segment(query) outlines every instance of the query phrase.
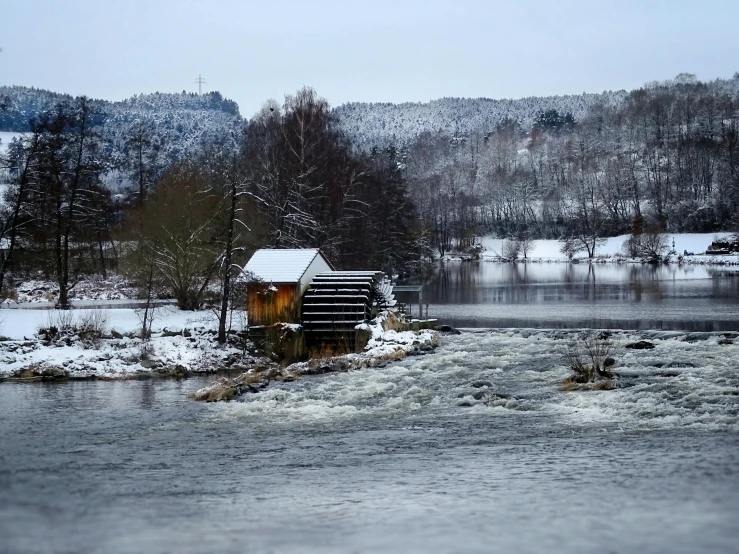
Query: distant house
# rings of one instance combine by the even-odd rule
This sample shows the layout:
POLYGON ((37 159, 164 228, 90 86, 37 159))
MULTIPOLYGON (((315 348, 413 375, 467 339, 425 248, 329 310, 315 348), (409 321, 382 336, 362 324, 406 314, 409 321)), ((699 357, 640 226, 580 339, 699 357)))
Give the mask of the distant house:
POLYGON ((301 323, 301 303, 302 297, 316 275, 334 271, 333 266, 318 249, 261 249, 256 251, 243 269, 248 276, 246 303, 250 327, 257 326, 267 326, 277 323, 301 323))

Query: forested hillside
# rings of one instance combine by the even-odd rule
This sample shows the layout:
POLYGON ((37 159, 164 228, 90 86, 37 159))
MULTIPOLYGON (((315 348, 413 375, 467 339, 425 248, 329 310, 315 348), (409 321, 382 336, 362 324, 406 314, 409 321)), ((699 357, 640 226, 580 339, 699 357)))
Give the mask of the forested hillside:
POLYGON ((523 128, 531 128, 540 113, 553 109, 562 114, 570 114, 579 121, 597 104, 613 108, 619 106, 628 94, 624 91, 552 97, 532 97, 520 99, 489 99, 445 98, 425 103, 349 103, 339 106, 334 110, 340 121, 342 129, 357 148, 366 149, 376 146, 407 145, 423 133, 428 132, 457 136, 475 131, 492 131, 505 120, 516 120, 523 128))
MULTIPOLYGON (((514 120, 524 129, 530 130, 541 113, 553 110, 563 115, 569 113, 577 121, 582 121, 594 109, 604 108, 613 109, 620 107, 628 97, 628 91, 620 90, 597 93, 544 97, 530 97, 518 99, 466 98, 444 98, 428 102, 389 103, 350 102, 333 109, 339 118, 342 129, 356 147, 364 149, 375 147, 407 145, 424 132, 439 133, 454 136, 475 132, 493 132, 503 121, 514 120)), ((718 79, 710 84, 711 88, 723 94, 734 96, 739 90, 739 81, 735 78, 727 80, 718 79)), ((694 76, 682 74, 672 82, 647 84, 645 88, 650 88, 694 81, 694 76)))
MULTIPOLYGON (((130 137, 137 129, 145 128, 163 166, 193 154, 204 145, 230 139, 231 131, 238 130, 242 123, 237 103, 223 98, 219 92, 211 92, 200 95, 186 92, 176 94, 158 93, 142 94, 125 100, 115 102, 91 99, 90 106, 94 114, 94 125, 100 128, 100 134, 108 153, 112 155, 113 165, 123 163, 130 137)), ((0 86, 0 101, 6 108, 0 112, 0 131, 29 132, 34 120, 61 103, 68 103, 74 100, 71 96, 38 89, 18 86, 0 86)))
POLYGON ((739 73, 731 79, 702 84, 689 75, 682 75, 673 81, 653 84, 626 94, 620 102, 594 103, 577 117, 554 110, 540 111, 531 125, 510 119, 499 122, 494 128, 474 128, 466 133, 423 132, 397 150, 413 200, 438 252, 471 245, 480 234, 577 239, 581 243, 591 242, 597 238, 645 228, 706 232, 736 228, 739 205, 739 73))
POLYGON ((0 130, 26 132, 0 155, 0 173, 7 182, 0 207, 0 243, 7 254, 0 258, 0 289, 7 273, 54 275, 61 291, 69 290, 81 273, 105 273, 112 267, 122 267, 139 281, 167 288, 183 307, 200 307, 209 285, 220 278, 225 287, 248 251, 257 247, 320 247, 339 268, 409 272, 424 267, 432 252, 479 249, 480 236, 490 234, 524 243, 540 238, 558 238, 569 251, 582 250, 591 256, 598 238, 625 233, 706 232, 735 230, 739 223, 739 77, 703 83, 684 73, 671 82, 652 83, 635 91, 512 101, 446 99, 422 105, 345 105, 334 110, 310 87, 286 97, 283 105, 271 101, 248 121, 241 119, 236 105, 217 94, 146 94, 121 102, 107 102, 16 87, 0 88, 0 130))

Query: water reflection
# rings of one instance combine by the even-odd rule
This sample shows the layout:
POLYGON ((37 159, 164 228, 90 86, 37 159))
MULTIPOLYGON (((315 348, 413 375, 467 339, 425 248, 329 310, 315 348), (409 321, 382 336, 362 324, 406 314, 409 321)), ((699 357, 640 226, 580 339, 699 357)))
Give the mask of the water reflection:
POLYGON ((725 313, 717 320, 713 313, 716 307, 730 307, 735 313, 739 299, 739 271, 733 268, 692 266, 619 264, 566 264, 560 263, 506 264, 487 262, 447 262, 439 265, 435 274, 424 283, 424 301, 431 304, 430 312, 452 324, 460 323, 459 312, 464 307, 464 321, 481 319, 481 326, 523 325, 536 326, 549 325, 562 319, 565 326, 574 323, 568 312, 582 311, 583 306, 590 306, 587 318, 578 317, 577 322, 589 327, 588 321, 606 327, 615 327, 617 311, 619 325, 626 328, 643 328, 647 324, 658 328, 717 329, 735 328, 739 315, 725 313), (710 322, 723 321, 719 326, 710 322))
POLYGON ((151 380, 147 380, 141 384, 141 399, 140 404, 142 409, 146 409, 148 410, 153 408, 155 400, 155 391, 154 382, 151 380))

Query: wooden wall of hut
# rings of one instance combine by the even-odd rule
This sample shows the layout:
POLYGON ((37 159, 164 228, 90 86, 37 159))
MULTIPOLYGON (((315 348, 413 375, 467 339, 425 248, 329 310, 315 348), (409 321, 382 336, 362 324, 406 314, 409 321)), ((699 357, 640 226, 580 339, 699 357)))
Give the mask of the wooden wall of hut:
POLYGON ((300 323, 300 296, 299 285, 293 284, 267 285, 261 283, 257 285, 248 285, 247 290, 247 307, 249 326, 268 326, 277 323, 300 323))

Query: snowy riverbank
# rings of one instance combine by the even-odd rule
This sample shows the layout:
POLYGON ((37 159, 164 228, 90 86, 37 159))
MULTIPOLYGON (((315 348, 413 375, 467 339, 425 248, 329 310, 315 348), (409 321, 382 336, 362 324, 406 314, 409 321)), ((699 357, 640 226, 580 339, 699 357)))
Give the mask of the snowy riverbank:
POLYGON ((65 313, 54 310, 35 310, 9 309, 0 311, 0 334, 5 340, 0 341, 0 378, 131 379, 156 376, 184 376, 190 373, 209 373, 221 369, 241 370, 259 361, 245 354, 240 345, 218 346, 215 341, 216 319, 211 311, 185 312, 173 307, 163 307, 156 310, 150 339, 144 342, 138 337, 141 325, 137 309, 94 310, 71 310, 65 313), (72 317, 72 326, 90 316, 101 317, 104 321, 99 336, 74 329, 67 331, 60 329, 60 318, 72 317), (57 332, 52 336, 38 331, 57 326, 57 332))
POLYGON ((253 346, 238 335, 231 335, 228 345, 218 345, 215 341, 217 322, 212 311, 186 312, 170 306, 157 309, 150 339, 144 341, 138 336, 140 328, 139 312, 133 309, 56 311, 52 310, 0 310, 0 379, 134 379, 156 377, 180 377, 200 373, 236 372, 260 375, 253 383, 271 380, 279 376, 287 377, 377 366, 412 354, 431 350, 439 344, 439 333, 429 330, 415 332, 394 330, 383 318, 361 327, 372 334, 364 352, 344 356, 324 357, 298 363, 282 368, 269 359, 253 355, 253 346), (81 322, 90 316, 101 317, 106 321, 98 334, 92 334, 85 331, 81 322), (72 318, 68 330, 62 330, 62 319, 72 318), (52 336, 45 330, 57 328, 52 336))
MULTIPOLYGON (((670 251, 674 240, 675 254, 669 257, 669 262, 702 265, 739 265, 739 255, 713 255, 704 254, 714 240, 731 237, 734 233, 724 232, 718 233, 685 233, 667 234, 670 251), (686 251, 692 255, 683 255, 686 251), (682 258, 677 260, 681 254, 682 258)), ((630 258, 625 255, 625 245, 630 236, 628 234, 603 239, 602 244, 598 245, 595 252, 594 261, 601 263, 643 263, 642 259, 630 258)), ((561 252, 562 242, 555 239, 535 240, 533 246, 525 261, 530 262, 557 262, 566 263, 570 262, 569 258, 561 252)), ((500 260, 503 250, 504 239, 487 236, 480 239, 480 243, 483 247, 482 260, 489 261, 496 261, 500 260)), ((587 255, 582 252, 574 256, 574 262, 587 261, 587 255)), ((448 255, 443 258, 446 260, 463 259, 463 256, 448 255)))

